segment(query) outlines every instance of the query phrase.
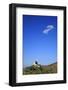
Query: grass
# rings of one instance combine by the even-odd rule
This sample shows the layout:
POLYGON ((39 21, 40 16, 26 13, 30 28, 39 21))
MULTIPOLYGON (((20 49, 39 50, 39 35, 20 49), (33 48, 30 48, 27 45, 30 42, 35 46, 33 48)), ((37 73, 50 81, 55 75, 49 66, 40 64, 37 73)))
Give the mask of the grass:
POLYGON ((46 65, 40 65, 40 67, 37 67, 33 65, 25 68, 23 69, 23 73, 24 75, 35 74, 46 74, 57 73, 57 63, 52 63, 54 64, 46 65))

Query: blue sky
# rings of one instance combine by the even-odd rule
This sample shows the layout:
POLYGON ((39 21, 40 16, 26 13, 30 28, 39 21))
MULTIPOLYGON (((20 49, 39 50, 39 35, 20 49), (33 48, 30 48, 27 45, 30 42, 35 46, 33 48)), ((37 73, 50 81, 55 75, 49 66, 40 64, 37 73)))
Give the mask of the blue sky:
POLYGON ((32 15, 23 15, 23 24, 24 22, 22 29, 23 27, 22 31, 23 29, 23 39, 24 47, 23 45, 24 53, 24 66, 28 66, 33 64, 32 63, 36 60, 41 64, 45 65, 53 63, 57 61, 57 16, 40 16, 34 15, 36 16, 32 15))

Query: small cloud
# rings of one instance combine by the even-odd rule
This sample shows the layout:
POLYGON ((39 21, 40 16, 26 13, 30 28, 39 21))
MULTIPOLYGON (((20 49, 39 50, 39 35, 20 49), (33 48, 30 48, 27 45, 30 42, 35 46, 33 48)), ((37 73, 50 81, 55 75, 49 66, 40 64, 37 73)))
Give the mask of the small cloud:
POLYGON ((48 25, 43 31, 44 34, 46 34, 50 31, 54 29, 54 26, 52 25, 48 25))

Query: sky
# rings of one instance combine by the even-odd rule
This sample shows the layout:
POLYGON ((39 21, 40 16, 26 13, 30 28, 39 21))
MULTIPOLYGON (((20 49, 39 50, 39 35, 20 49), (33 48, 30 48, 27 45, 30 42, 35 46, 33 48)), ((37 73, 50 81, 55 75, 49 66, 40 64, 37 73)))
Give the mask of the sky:
POLYGON ((23 55, 24 57, 23 60, 24 58, 23 63, 24 61, 24 66, 29 66, 33 64, 33 62, 37 60, 39 64, 43 65, 47 65, 53 63, 57 61, 57 16, 45 16, 29 15, 23 15, 22 18, 23 18, 22 21, 24 24, 22 25, 23 37, 23 42, 22 40, 23 44, 23 49, 24 55, 23 55))

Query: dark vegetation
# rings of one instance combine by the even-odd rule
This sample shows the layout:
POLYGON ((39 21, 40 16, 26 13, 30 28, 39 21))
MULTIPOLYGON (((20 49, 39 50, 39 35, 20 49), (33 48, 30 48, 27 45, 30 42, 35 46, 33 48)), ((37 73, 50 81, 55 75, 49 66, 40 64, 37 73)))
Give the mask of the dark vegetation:
POLYGON ((57 73, 57 63, 52 63, 54 64, 46 65, 39 65, 39 67, 37 66, 32 65, 32 66, 27 67, 23 69, 23 73, 24 75, 33 74, 46 74, 57 73))

